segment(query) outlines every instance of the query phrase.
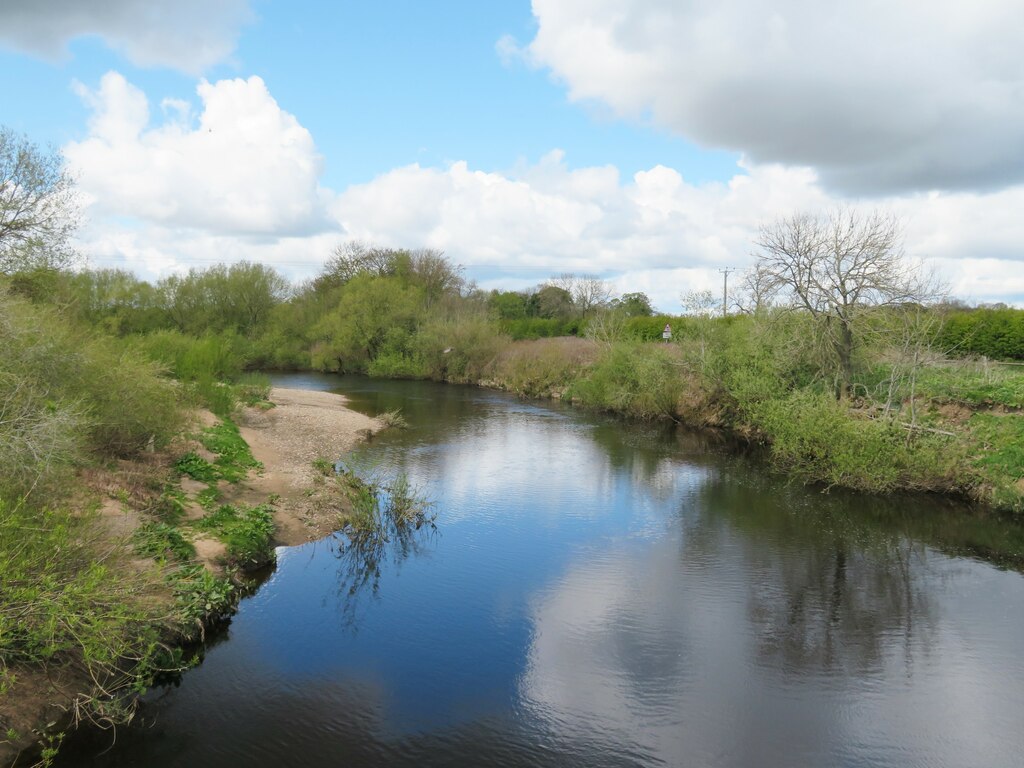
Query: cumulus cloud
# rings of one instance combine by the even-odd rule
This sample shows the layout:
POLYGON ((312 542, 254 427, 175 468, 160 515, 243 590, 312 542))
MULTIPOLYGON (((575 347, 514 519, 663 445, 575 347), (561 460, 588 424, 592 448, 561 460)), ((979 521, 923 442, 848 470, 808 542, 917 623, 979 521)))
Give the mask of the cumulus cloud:
MULTIPOLYGON (((719 269, 747 267, 758 224, 799 210, 822 210, 844 202, 824 189, 816 172, 810 168, 745 162, 728 182, 694 184, 676 170, 662 165, 624 176, 613 166, 571 168, 560 150, 506 172, 476 170, 462 160, 443 168, 414 165, 389 170, 369 182, 335 192, 319 185, 320 160, 310 133, 278 105, 258 77, 198 84, 199 107, 178 99, 163 99, 155 122, 148 97, 117 73, 108 73, 95 90, 78 87, 92 110, 87 137, 63 148, 89 206, 81 247, 99 266, 125 265, 148 277, 195 266, 246 259, 267 262, 295 279, 314 275, 335 244, 349 237, 395 247, 441 248, 485 287, 520 288, 565 271, 596 273, 611 279, 619 292, 645 291, 662 310, 679 311, 683 291, 721 286, 719 269)), ((881 198, 878 207, 893 211, 906 222, 907 252, 934 264, 961 298, 1024 303, 1024 218, 1024 185, 987 193, 929 193, 881 198)))
POLYGON ((92 202, 90 216, 112 215, 130 217, 155 224, 202 230, 213 234, 292 236, 338 229, 327 210, 330 194, 317 184, 322 164, 310 133, 276 103, 259 77, 212 82, 200 81, 197 92, 203 108, 194 122, 187 102, 164 100, 165 122, 153 126, 147 96, 118 73, 109 72, 95 91, 79 85, 77 90, 92 110, 87 139, 66 144, 63 151, 85 197, 92 202))
MULTIPOLYGON (((691 184, 678 171, 660 165, 622 180, 614 167, 569 168, 560 152, 553 152, 536 165, 508 174, 472 170, 462 161, 444 169, 409 166, 385 173, 367 184, 352 186, 339 195, 335 211, 350 236, 387 245, 421 245, 445 250, 452 258, 483 275, 487 271, 500 273, 482 282, 485 287, 526 286, 541 276, 567 271, 598 273, 612 278, 618 291, 645 291, 664 310, 679 311, 679 295, 686 290, 720 287, 720 267, 744 268, 752 263, 752 246, 759 224, 799 210, 820 210, 844 204, 845 200, 827 193, 813 170, 776 165, 748 165, 726 183, 691 184)), ((1017 213, 1024 208, 1024 185, 989 193, 931 193, 876 200, 878 207, 895 212, 905 224, 907 254, 934 265, 959 296, 974 300, 1024 301, 1024 222, 1017 213)))
MULTIPOLYGON (((807 3, 800 0, 723 0, 713 3, 681 3, 674 0, 532 0, 538 28, 527 55, 567 84, 572 99, 604 103, 621 115, 653 121, 708 146, 741 150, 755 164, 776 163, 814 167, 826 187, 858 195, 904 191, 997 189, 1024 181, 1024 56, 1024 15, 1017 0, 909 0, 899 3, 807 3)), ((500 47, 507 57, 512 47, 507 39, 500 47)))
POLYGON ((65 53, 68 43, 76 38, 95 35, 104 40, 109 47, 122 53, 135 64, 143 66, 162 66, 196 74, 225 59, 234 51, 241 27, 253 18, 247 0, 222 0, 212 3, 201 0, 104 0, 100 2, 84 2, 80 0, 6 0, 0 7, 0 44, 47 58, 56 58, 65 53))

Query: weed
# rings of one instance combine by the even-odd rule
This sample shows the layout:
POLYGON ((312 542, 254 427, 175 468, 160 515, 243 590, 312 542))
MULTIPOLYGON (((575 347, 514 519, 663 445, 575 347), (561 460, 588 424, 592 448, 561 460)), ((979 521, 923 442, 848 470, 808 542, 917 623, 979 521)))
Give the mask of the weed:
POLYGON ((274 531, 272 508, 268 503, 252 507, 237 508, 231 505, 221 505, 217 510, 195 522, 195 527, 213 533, 226 545, 228 556, 232 562, 244 568, 249 569, 264 565, 273 559, 273 551, 270 546, 274 531))
POLYGON ((204 429, 199 438, 204 447, 218 456, 214 463, 218 474, 216 479, 223 479, 233 483, 245 477, 249 469, 262 470, 262 464, 254 458, 248 445, 241 435, 237 426, 229 419, 225 418, 217 425, 204 429))
POLYGON ((180 473, 200 482, 214 482, 218 479, 220 475, 217 469, 209 462, 201 457, 193 451, 189 451, 174 462, 174 468, 180 473))
POLYGON ((400 429, 408 429, 408 423, 402 414, 400 409, 393 409, 395 410, 386 411, 376 416, 386 427, 400 429))
POLYGON ((141 556, 152 557, 163 562, 170 560, 187 561, 195 557, 195 547, 188 541, 184 537, 178 529, 164 523, 152 522, 145 522, 137 529, 133 537, 135 549, 141 556))

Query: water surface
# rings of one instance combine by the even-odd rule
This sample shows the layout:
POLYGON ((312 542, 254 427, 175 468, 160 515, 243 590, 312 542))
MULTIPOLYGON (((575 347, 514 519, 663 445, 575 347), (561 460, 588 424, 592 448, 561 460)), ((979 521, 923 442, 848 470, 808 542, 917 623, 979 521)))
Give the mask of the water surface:
POLYGON ((401 407, 411 429, 381 434, 350 463, 379 475, 403 472, 435 504, 437 531, 423 530, 412 547, 368 564, 340 537, 279 551, 277 568, 181 685, 148 694, 136 726, 120 729, 113 749, 108 734, 79 738, 65 750, 61 765, 132 766, 764 766, 1021 766, 1024 749, 1024 531, 928 497, 877 498, 803 488, 772 477, 716 440, 663 426, 635 425, 472 388, 297 374, 277 380, 282 385, 339 390, 367 414, 401 407))

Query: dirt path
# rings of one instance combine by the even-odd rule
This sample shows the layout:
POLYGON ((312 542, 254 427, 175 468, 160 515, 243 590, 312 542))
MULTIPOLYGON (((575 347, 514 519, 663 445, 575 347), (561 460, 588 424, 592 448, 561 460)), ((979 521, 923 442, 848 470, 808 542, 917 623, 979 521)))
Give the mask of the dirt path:
POLYGON ((275 494, 280 498, 275 507, 276 539, 279 544, 294 545, 318 538, 336 529, 338 516, 337 499, 323 489, 324 477, 313 468, 313 462, 319 458, 334 462, 382 426, 377 420, 346 408, 344 396, 325 392, 273 387, 269 398, 277 406, 267 411, 247 407, 239 419, 240 431, 256 459, 263 463, 264 471, 241 484, 230 501, 257 504, 265 502, 269 495, 275 494))

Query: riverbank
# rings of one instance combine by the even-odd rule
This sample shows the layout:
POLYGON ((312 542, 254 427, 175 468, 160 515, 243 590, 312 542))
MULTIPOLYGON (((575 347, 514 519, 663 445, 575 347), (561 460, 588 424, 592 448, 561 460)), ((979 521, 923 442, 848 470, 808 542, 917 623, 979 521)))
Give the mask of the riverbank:
POLYGON ((868 376, 855 397, 839 400, 819 383, 795 387, 789 373, 795 363, 773 344, 779 337, 728 334, 728 326, 709 326, 708 336, 673 344, 610 342, 572 338, 509 342, 485 367, 482 377, 469 382, 530 397, 566 399, 579 405, 638 419, 669 419, 691 428, 714 428, 765 450, 771 468, 806 483, 877 493, 924 491, 967 499, 996 511, 1024 514, 1024 371, 983 361, 931 358, 911 371, 892 358, 868 376))
MULTIPOLYGON (((269 401, 236 411, 238 426, 207 411, 197 412, 191 427, 167 448, 111 467, 82 470, 72 512, 76 538, 85 544, 82 567, 99 567, 94 576, 108 586, 124 586, 103 596, 105 608, 125 618, 118 626, 124 637, 109 638, 109 647, 57 647, 36 661, 5 662, 0 688, 0 765, 31 765, 59 745, 61 732, 83 720, 108 725, 131 718, 134 698, 155 672, 180 668, 180 645, 203 641, 207 630, 229 617, 245 589, 245 573, 272 560, 272 546, 300 544, 338 530, 347 511, 347 498, 314 467, 337 459, 383 426, 376 420, 345 408, 345 398, 325 392, 272 389, 269 401), (107 659, 98 667, 90 655, 107 659)), ((65 614, 58 619, 73 626, 81 620, 65 614)))

